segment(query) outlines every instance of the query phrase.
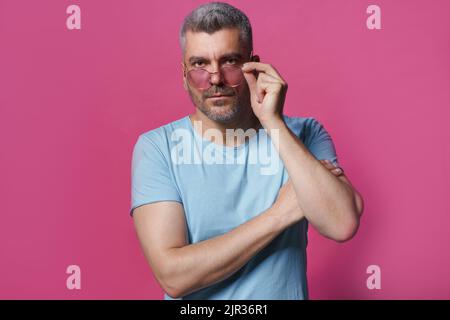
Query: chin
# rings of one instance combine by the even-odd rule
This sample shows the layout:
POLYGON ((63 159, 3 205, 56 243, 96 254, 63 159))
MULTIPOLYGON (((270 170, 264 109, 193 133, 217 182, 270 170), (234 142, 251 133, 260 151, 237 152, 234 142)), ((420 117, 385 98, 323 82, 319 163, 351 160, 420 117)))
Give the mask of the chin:
POLYGON ((212 106, 206 114, 209 119, 219 122, 225 123, 229 122, 233 120, 237 117, 238 113, 238 110, 231 107, 225 106, 212 106))

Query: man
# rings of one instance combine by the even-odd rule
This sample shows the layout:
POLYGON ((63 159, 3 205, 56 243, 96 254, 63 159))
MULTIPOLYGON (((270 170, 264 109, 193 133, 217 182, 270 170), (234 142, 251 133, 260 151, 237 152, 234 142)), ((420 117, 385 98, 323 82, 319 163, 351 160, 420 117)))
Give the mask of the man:
POLYGON ((282 113, 287 88, 287 84, 272 65, 260 62, 259 57, 252 54, 252 30, 247 17, 242 12, 228 4, 218 2, 201 5, 185 18, 180 34, 180 41, 183 51, 182 71, 184 84, 196 109, 195 113, 140 135, 134 148, 132 167, 132 197, 131 212, 143 251, 167 299, 307 299, 306 258, 307 230, 309 222, 324 236, 337 241, 346 241, 356 233, 363 208, 362 198, 339 168, 333 142, 324 127, 313 118, 289 117, 282 113), (261 156, 268 150, 272 150, 269 155, 261 156))

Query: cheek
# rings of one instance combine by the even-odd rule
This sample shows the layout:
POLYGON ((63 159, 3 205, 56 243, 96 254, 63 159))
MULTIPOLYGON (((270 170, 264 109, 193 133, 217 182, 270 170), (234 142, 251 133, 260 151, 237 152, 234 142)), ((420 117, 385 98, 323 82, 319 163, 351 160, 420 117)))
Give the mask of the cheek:
POLYGON ((197 90, 193 88, 186 82, 185 84, 188 91, 191 96, 198 100, 202 100, 202 93, 197 90))
POLYGON ((237 96, 240 98, 244 98, 249 97, 249 89, 247 84, 240 85, 242 86, 237 87, 237 96))
POLYGON ((195 101, 197 105, 206 103, 208 101, 203 97, 203 93, 191 88, 189 88, 189 93, 193 100, 195 101))

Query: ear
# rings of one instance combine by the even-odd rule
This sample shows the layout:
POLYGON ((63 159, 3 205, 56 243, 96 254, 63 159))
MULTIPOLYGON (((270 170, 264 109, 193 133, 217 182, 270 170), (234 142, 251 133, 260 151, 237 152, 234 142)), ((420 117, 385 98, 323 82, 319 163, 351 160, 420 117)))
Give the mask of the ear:
POLYGON ((182 63, 181 61, 181 68, 182 66, 181 72, 182 70, 183 84, 184 88, 187 92, 188 89, 187 86, 186 71, 184 65, 183 61, 182 63))
POLYGON ((252 62, 260 62, 260 57, 257 55, 253 55, 251 59, 252 62))
MULTIPOLYGON (((258 55, 254 55, 251 57, 251 61, 254 62, 260 62, 260 57, 258 55)), ((253 74, 254 74, 257 79, 258 77, 258 71, 254 70, 253 69, 253 74)))

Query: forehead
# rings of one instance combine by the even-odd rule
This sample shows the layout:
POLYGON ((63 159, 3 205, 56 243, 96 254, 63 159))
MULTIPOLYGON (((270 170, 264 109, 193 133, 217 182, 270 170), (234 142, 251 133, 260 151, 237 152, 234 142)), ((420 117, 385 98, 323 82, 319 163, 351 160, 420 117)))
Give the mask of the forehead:
POLYGON ((221 55, 231 51, 240 52, 243 50, 239 37, 240 33, 238 28, 225 28, 217 31, 211 34, 204 32, 193 32, 189 29, 186 33, 185 40, 186 38, 185 47, 185 58, 189 58, 191 56, 198 56, 218 59, 221 55))

